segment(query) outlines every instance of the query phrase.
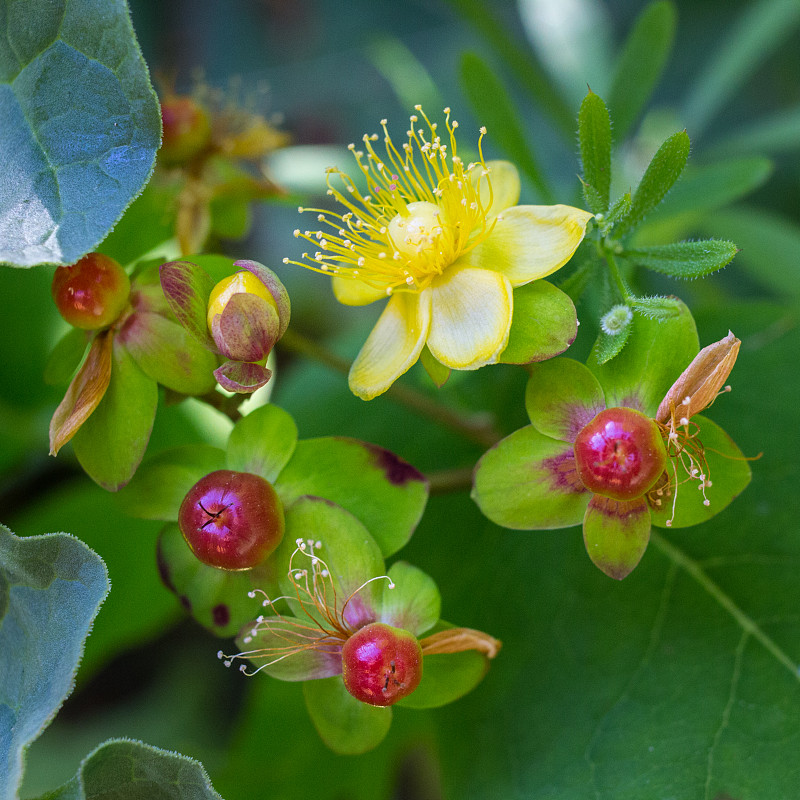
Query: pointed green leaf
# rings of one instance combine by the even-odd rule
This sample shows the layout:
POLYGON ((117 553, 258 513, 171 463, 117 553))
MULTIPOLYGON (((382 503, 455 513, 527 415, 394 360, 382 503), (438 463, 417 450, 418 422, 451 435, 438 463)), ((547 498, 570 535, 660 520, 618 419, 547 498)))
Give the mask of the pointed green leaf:
POLYGON ((124 347, 114 342, 113 349, 111 381, 100 403, 72 440, 77 458, 88 475, 99 484, 110 491, 116 491, 128 482, 136 470, 146 450, 155 417, 158 395, 156 383, 141 370, 124 347))
POLYGON ((661 498, 661 505, 651 502, 652 522, 659 527, 667 527, 667 521, 671 520, 669 527, 678 528, 692 526, 711 518, 724 509, 744 490, 751 480, 751 467, 743 454, 727 433, 712 421, 700 415, 694 415, 691 423, 699 427, 692 443, 702 447, 708 474, 712 484, 701 492, 699 480, 690 478, 680 463, 675 461, 668 462, 667 473, 670 479, 670 486, 661 498), (675 481, 676 471, 678 486, 675 494, 675 481), (707 498, 709 505, 703 504, 707 498))
POLYGON ((767 115, 735 129, 720 142, 713 145, 714 155, 745 155, 756 152, 761 153, 773 153, 796 150, 800 145, 800 106, 796 105, 788 109, 782 109, 775 113, 767 115))
POLYGON ((710 240, 679 242, 665 245, 639 248, 625 251, 622 256, 632 263, 677 278, 698 278, 712 273, 726 266, 733 259, 737 252, 737 247, 732 241, 710 240))
POLYGON ((388 574, 394 586, 384 582, 380 609, 379 620, 395 627, 407 630, 418 637, 429 630, 438 622, 441 611, 441 598, 438 588, 432 578, 416 567, 403 561, 398 561, 390 569, 388 574))
POLYGON ((160 111, 123 0, 111 0, 100 9, 93 0, 61 0, 55 6, 51 3, 3 4, 0 28, 0 112, 4 121, 0 133, 0 150, 5 174, 14 178, 0 183, 0 263, 28 267, 41 263, 71 264, 100 243, 149 178, 160 136, 160 111))
POLYGON ((674 318, 680 315, 685 307, 683 303, 677 297, 663 296, 644 297, 632 298, 630 302, 633 308, 638 314, 650 319, 663 321, 674 318))
POLYGON ((625 578, 638 564, 646 550, 649 539, 651 526, 649 509, 644 498, 628 501, 613 500, 599 495, 594 495, 588 506, 583 524, 584 543, 588 554, 595 565, 608 576, 618 580, 625 578))
POLYGON ((227 447, 226 462, 228 469, 258 474, 270 482, 274 483, 294 452, 297 442, 297 427, 290 414, 277 406, 270 404, 258 408, 238 421, 231 432, 227 447))
POLYGON ((47 796, 47 800, 95 800, 113 796, 114 800, 142 800, 147 797, 163 800, 223 800, 215 791, 205 770, 200 762, 179 753, 163 750, 134 740, 122 739, 109 739, 98 747, 84 759, 75 777, 59 789, 47 796))
POLYGON ((160 532, 157 549, 157 565, 162 582, 176 596, 184 610, 214 635, 221 637, 232 637, 265 610, 261 606, 261 594, 252 599, 248 593, 257 588, 268 590, 277 584, 270 563, 251 570, 235 571, 217 569, 200 562, 194 555, 185 541, 177 524, 170 523, 160 532))
POLYGON ((573 302, 565 292, 544 280, 538 280, 513 289, 514 310, 508 344, 498 359, 498 363, 526 364, 551 358, 564 352, 573 342, 577 334, 577 316, 573 302))
POLYGON ((614 227, 620 220, 624 220, 631 211, 632 198, 630 192, 626 192, 614 201, 606 217, 602 222, 601 229, 606 232, 614 227))
POLYGON ((600 330, 591 352, 590 358, 599 365, 604 364, 616 357, 624 348, 630 336, 632 329, 632 319, 623 329, 615 333, 610 334, 600 330))
POLYGON ((681 131, 674 134, 665 141, 653 157, 633 195, 630 209, 627 215, 618 222, 614 229, 615 238, 623 236, 636 227, 644 218, 651 211, 658 205, 679 177, 685 166, 689 155, 690 141, 686 131, 681 131))
POLYGON ((344 755, 358 755, 373 749, 385 738, 391 725, 393 709, 368 705, 355 699, 345 688, 340 676, 311 681, 303 683, 303 692, 308 710, 314 725, 325 744, 335 752, 344 755))
POLYGON ((636 313, 631 324, 631 336, 626 346, 618 356, 604 364, 599 364, 594 354, 590 356, 587 365, 598 379, 604 391, 608 407, 623 406, 634 408, 649 416, 654 416, 659 404, 672 384, 688 365, 699 350, 699 341, 693 317, 686 306, 680 302, 677 315, 663 321, 644 317, 636 313))
POLYGON ((314 495, 331 500, 351 512, 363 523, 380 546, 385 557, 394 553, 408 541, 420 519, 427 501, 428 483, 421 473, 405 461, 389 451, 374 445, 343 437, 327 438, 299 441, 295 452, 276 482, 276 488, 287 505, 302 495, 314 495))
POLYGON ((554 439, 572 444, 579 431, 606 407, 602 388, 590 370, 579 362, 565 357, 534 365, 526 387, 525 403, 529 418, 538 432, 554 439))
POLYGON ((225 468, 225 452, 209 445, 195 444, 164 451, 147 460, 117 496, 121 508, 131 516, 147 519, 170 521, 177 521, 180 506, 186 494, 196 482, 209 473, 225 468))
POLYGON ((486 517, 500 526, 515 529, 554 529, 580 524, 590 497, 577 475, 572 445, 552 439, 540 433, 532 426, 527 426, 511 434, 485 453, 476 465, 472 498, 486 517))
POLYGON ((622 141, 640 116, 660 78, 672 49, 676 24, 676 11, 672 2, 660 0, 648 4, 638 17, 625 43, 617 63, 607 103, 612 110, 617 138, 622 141))
POLYGON ((791 36, 800 23, 800 7, 795 0, 761 0, 743 5, 741 13, 733 24, 718 37, 719 45, 705 62, 704 66, 694 77, 685 103, 683 115, 691 122, 691 129, 699 135, 719 111, 733 100, 739 87, 772 52, 791 36))
POLYGON ((590 198, 590 193, 584 192, 591 211, 596 214, 605 212, 608 208, 611 177, 611 124, 609 114, 604 102, 597 94, 589 91, 581 105, 578 117, 578 135, 581 161, 583 169, 583 180, 594 190, 593 203, 590 198))
POLYGON ((420 355, 420 362, 431 379, 438 388, 443 387, 451 375, 451 369, 440 362, 432 355, 427 345, 423 349, 420 355))
POLYGON ((118 340, 126 347, 141 369, 155 381, 176 392, 188 395, 202 395, 212 390, 216 383, 213 372, 218 365, 217 357, 204 347, 179 324, 158 314, 140 311, 128 318, 118 334, 118 340))
POLYGON ((0 799, 15 800, 26 749, 50 721, 73 687, 75 673, 93 620, 109 588, 105 566, 99 557, 80 541, 64 533, 20 538, 0 524, 0 695, 0 799))
POLYGON ((532 149, 527 143, 527 137, 513 103, 505 87, 485 61, 475 53, 469 52, 462 55, 460 73, 461 81, 474 114, 487 129, 492 139, 527 176, 540 193, 548 202, 552 202, 552 193, 532 149))
POLYGON ((59 385, 68 383, 71 378, 77 370, 88 350, 90 338, 86 331, 76 328, 71 328, 59 341, 52 350, 45 366, 43 378, 48 385, 59 385))

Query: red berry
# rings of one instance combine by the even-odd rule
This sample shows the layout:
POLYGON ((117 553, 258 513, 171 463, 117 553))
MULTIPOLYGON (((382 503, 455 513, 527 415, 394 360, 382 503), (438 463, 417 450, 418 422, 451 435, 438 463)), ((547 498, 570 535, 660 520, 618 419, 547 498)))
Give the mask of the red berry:
POLYGON ((342 648, 342 671, 344 684, 349 693, 362 702, 376 706, 388 706, 405 697, 415 690, 422 678, 422 651, 418 639, 408 631, 377 622, 366 625, 347 639, 342 648))
POLYGON ((56 269, 51 288, 53 298, 63 318, 75 327, 91 330, 107 327, 117 319, 127 304, 130 292, 130 281, 127 274, 115 260, 99 253, 90 253, 71 266, 61 266, 56 269))
POLYGON ((249 569, 259 564, 278 547, 284 534, 284 517, 282 505, 272 485, 258 474, 220 470, 206 475, 189 490, 181 505, 178 520, 180 529, 189 546, 200 561, 214 567, 231 570, 249 569))
POLYGON ((579 432, 574 444, 574 450, 578 475, 588 490, 604 496, 621 501, 636 499, 650 490, 665 470, 667 456, 661 433, 654 421, 637 411, 629 408, 611 408, 601 412, 579 432))
POLYGON ((189 96, 172 96, 161 103, 163 135, 159 158, 163 164, 176 165, 188 162, 206 148, 210 142, 211 128, 209 116, 205 109, 189 96))

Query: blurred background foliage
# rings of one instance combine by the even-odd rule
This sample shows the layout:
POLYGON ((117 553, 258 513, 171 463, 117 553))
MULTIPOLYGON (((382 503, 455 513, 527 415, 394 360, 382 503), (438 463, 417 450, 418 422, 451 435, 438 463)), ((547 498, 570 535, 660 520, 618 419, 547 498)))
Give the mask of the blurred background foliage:
MULTIPOLYGON (((0 341, 0 518, 21 536, 64 529, 81 538, 106 559, 113 587, 90 635, 76 690, 55 722, 30 751, 23 796, 34 796, 71 777, 80 758, 106 736, 130 736, 199 758, 224 798, 656 797, 783 798, 796 797, 800 701, 799 681, 761 643, 761 630, 794 665, 800 661, 796 423, 800 225, 800 3, 793 0, 659 2, 649 6, 633 0, 406 0, 227 0, 130 0, 133 22, 156 82, 190 91, 197 77, 277 122, 293 143, 273 155, 268 170, 290 193, 286 200, 256 205, 248 239, 218 244, 230 257, 255 259, 279 271, 293 298, 293 326, 351 359, 374 321, 375 308, 341 309, 322 278, 280 262, 300 254, 290 232, 298 225, 296 204, 322 191, 323 168, 333 163, 349 169, 346 147, 386 117, 400 134, 415 102, 435 114, 449 104, 461 124, 460 142, 467 152, 479 124, 487 124, 486 157, 512 157, 524 172, 523 201, 581 203, 574 120, 588 85, 609 103, 618 148, 612 196, 632 187, 665 136, 686 127, 693 145, 688 168, 664 204, 636 234, 642 244, 712 236, 734 240, 742 250, 726 271, 694 283, 642 275, 643 291, 678 294, 693 308, 704 345, 732 329, 744 342, 732 387, 711 414, 749 454, 765 453, 743 498, 706 526, 672 535, 662 548, 652 547, 634 575, 618 586, 600 574, 586 559, 579 531, 512 534, 485 522, 464 492, 435 496, 413 540, 401 554, 433 575, 443 592, 443 616, 488 631, 506 643, 482 686, 457 704, 431 712, 399 711, 388 739, 374 752, 358 758, 333 757, 314 734, 298 686, 226 672, 214 656, 219 643, 187 619, 159 581, 153 556, 158 524, 130 519, 76 467, 69 447, 56 461, 47 457, 47 423, 64 389, 43 384, 46 355, 65 329, 50 299, 51 269, 0 270, 5 310, 0 341), (696 567, 755 627, 749 630, 692 570, 696 567)), ((384 398, 366 405, 349 394, 343 376, 279 349, 274 400, 296 416, 301 436, 352 435, 392 449, 424 471, 470 468, 484 449, 384 398)), ((524 424, 524 369, 500 366, 474 374, 455 374, 437 398, 508 433, 524 424)), ((193 401, 159 409, 149 453, 192 441, 223 442, 230 423, 193 401)), ((584 358, 597 329, 587 323, 569 356, 584 358)), ((432 386, 418 365, 406 380, 433 394, 432 386)))

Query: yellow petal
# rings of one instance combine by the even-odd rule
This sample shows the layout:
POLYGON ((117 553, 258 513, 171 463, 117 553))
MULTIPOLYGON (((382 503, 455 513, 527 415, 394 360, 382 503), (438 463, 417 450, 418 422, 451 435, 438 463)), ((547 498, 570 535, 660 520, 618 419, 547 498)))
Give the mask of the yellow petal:
POLYGON ((432 318, 427 344, 434 357, 446 366, 456 369, 475 369, 494 362, 507 345, 513 309, 512 286, 506 277, 498 273, 456 263, 432 284, 432 318))
POLYGON ((385 289, 376 289, 357 279, 334 276, 332 282, 334 294, 337 300, 344 305, 357 306, 367 305, 380 299, 386 298, 387 295, 385 289))
POLYGON ((507 276, 513 286, 521 286, 534 280, 546 277, 567 263, 584 237, 587 223, 594 215, 579 209, 562 205, 548 206, 518 206, 505 210, 498 217, 492 233, 464 257, 471 265, 502 273, 507 276))
POLYGON ((481 202, 488 216, 494 216, 502 211, 515 205, 519 200, 521 188, 518 170, 511 162, 502 160, 486 161, 486 166, 489 171, 488 177, 483 177, 483 170, 480 164, 476 165, 470 173, 472 184, 477 185, 480 181, 480 196, 481 202), (488 188, 491 183, 491 194, 488 188))
POLYGON ((417 360, 424 345, 429 331, 431 315, 431 290, 426 290, 418 294, 401 292, 392 296, 353 364, 349 374, 349 385, 353 393, 365 400, 369 400, 386 391, 396 379, 406 372, 417 360))

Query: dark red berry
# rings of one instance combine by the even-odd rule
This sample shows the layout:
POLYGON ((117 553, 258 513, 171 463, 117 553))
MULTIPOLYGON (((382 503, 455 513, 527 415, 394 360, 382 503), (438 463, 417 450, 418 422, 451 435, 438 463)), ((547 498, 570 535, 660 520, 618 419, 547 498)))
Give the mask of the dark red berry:
POLYGON ((209 144, 211 133, 210 119, 206 110, 189 96, 172 96, 162 101, 161 106, 163 129, 162 145, 158 155, 161 162, 168 165, 176 165, 186 163, 203 151, 209 144))
POLYGON ((127 304, 130 292, 130 281, 127 274, 115 260, 99 253, 89 253, 73 265, 58 267, 55 272, 51 288, 52 295, 59 311, 66 321, 76 327, 91 330, 107 327, 117 319, 127 304))
POLYGON ((348 638, 342 647, 342 673, 345 686, 349 693, 362 702, 376 706, 388 706, 405 697, 415 690, 422 677, 422 651, 418 639, 408 631, 377 622, 365 626, 348 638))
POLYGON ((220 470, 208 474, 192 487, 181 504, 178 520, 180 529, 189 546, 200 561, 214 567, 231 570, 249 569, 259 564, 278 547, 284 534, 284 517, 282 505, 272 485, 258 474, 220 470))
POLYGON ((665 470, 667 456, 661 433, 655 422, 638 411, 628 408, 611 408, 601 412, 579 432, 574 444, 574 450, 578 475, 588 490, 616 500, 631 500, 641 496, 650 490, 665 470))

